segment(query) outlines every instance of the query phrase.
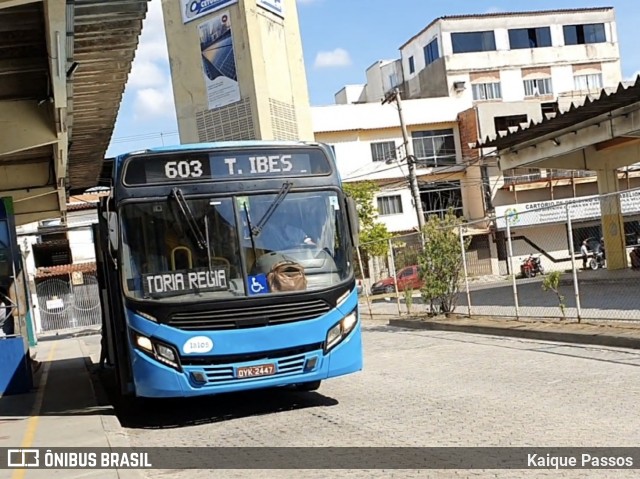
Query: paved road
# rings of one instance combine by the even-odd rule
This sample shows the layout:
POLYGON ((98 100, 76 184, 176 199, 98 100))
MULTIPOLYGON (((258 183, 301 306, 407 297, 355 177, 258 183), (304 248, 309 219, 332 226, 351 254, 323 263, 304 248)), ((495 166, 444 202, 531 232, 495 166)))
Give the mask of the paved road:
MULTIPOLYGON (((579 285, 582 318, 603 319, 640 320, 640 283, 607 282, 599 283, 586 282, 579 285)), ((489 315, 515 316, 513 287, 511 281, 502 281, 498 283, 486 284, 475 284, 470 287, 472 314, 489 315)), ((536 317, 558 317, 562 315, 557 297, 552 291, 543 291, 541 277, 532 279, 517 280, 518 299, 521 316, 536 317)), ((565 299, 567 317, 576 317, 574 284, 562 284, 559 292, 565 299)), ((373 312, 379 314, 397 314, 397 304, 395 298, 390 300, 378 299, 373 302, 373 312)), ((464 292, 459 295, 458 312, 467 314, 467 298, 464 292)), ((425 311, 417 292, 414 296, 414 311, 425 311)), ((401 295, 401 312, 406 313, 404 299, 401 295)), ((362 311, 367 311, 366 306, 362 311)))
MULTIPOLYGON (((640 352, 441 332, 419 332, 392 328, 383 324, 369 323, 365 327, 365 369, 356 375, 327 381, 317 393, 267 392, 196 400, 162 402, 142 411, 120 411, 119 418, 133 446, 547 446, 591 446, 640 445, 640 418, 637 413, 640 396, 640 352)), ((157 471, 145 471, 148 478, 263 477, 506 477, 634 477, 631 471, 482 471, 248 471, 157 471)))

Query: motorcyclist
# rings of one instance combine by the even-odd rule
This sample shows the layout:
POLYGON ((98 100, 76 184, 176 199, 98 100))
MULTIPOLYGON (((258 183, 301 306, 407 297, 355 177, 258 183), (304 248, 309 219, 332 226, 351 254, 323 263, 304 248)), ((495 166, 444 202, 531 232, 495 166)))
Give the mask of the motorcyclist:
POLYGON ((596 256, 596 258, 599 254, 601 256, 601 260, 603 264, 606 258, 605 253, 604 242, 604 238, 601 238, 599 243, 597 244, 595 252, 596 256))
POLYGON ((583 270, 587 268, 587 264, 589 251, 587 240, 583 240, 581 247, 581 253, 583 266, 583 270))

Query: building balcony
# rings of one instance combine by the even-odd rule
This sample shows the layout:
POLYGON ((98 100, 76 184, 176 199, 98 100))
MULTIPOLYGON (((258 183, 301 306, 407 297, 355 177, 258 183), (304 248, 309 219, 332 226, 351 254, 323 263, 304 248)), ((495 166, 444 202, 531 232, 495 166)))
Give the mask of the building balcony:
POLYGON ((587 178, 596 177, 597 173, 593 171, 578 170, 549 169, 545 170, 528 170, 519 174, 517 171, 506 171, 504 177, 504 187, 506 188, 515 185, 519 185, 541 183, 539 187, 544 187, 547 182, 554 180, 569 180, 580 178, 587 178))

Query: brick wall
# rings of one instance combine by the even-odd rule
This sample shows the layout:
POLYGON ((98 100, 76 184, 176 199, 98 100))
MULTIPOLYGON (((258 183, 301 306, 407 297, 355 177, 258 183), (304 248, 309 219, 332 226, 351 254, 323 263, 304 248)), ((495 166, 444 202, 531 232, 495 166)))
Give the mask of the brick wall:
POLYGON ((477 112, 475 108, 470 108, 458 114, 458 121, 463 162, 468 163, 478 159, 480 155, 480 150, 469 147, 469 143, 475 143, 479 138, 477 119, 477 112))

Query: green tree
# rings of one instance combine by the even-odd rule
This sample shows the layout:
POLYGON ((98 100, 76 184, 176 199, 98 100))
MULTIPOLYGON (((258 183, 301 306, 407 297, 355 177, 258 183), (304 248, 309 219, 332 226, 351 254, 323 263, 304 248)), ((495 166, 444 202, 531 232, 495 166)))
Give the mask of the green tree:
MULTIPOLYGON (((420 275, 423 282, 421 293, 424 302, 429 305, 431 314, 454 312, 460 287, 460 277, 463 267, 463 262, 459 234, 460 221, 450 209, 442 219, 435 215, 430 216, 423 230, 425 241, 423 252, 418 256, 420 269, 420 275)), ((468 238, 464 244, 465 252, 469 245, 468 238)))
POLYGON ((566 319, 566 312, 565 314, 566 307, 565 298, 560 292, 560 285, 561 273, 558 271, 553 271, 543 279, 542 288, 545 291, 552 291, 557 296, 559 308, 560 308, 563 318, 566 319))
POLYGON ((345 192, 355 200, 357 206, 360 224, 360 237, 361 251, 365 257, 374 256, 385 256, 388 251, 388 240, 391 236, 385 225, 377 222, 377 211, 374 205, 374 197, 379 188, 374 182, 368 181, 353 183, 346 183, 343 185, 345 192))

